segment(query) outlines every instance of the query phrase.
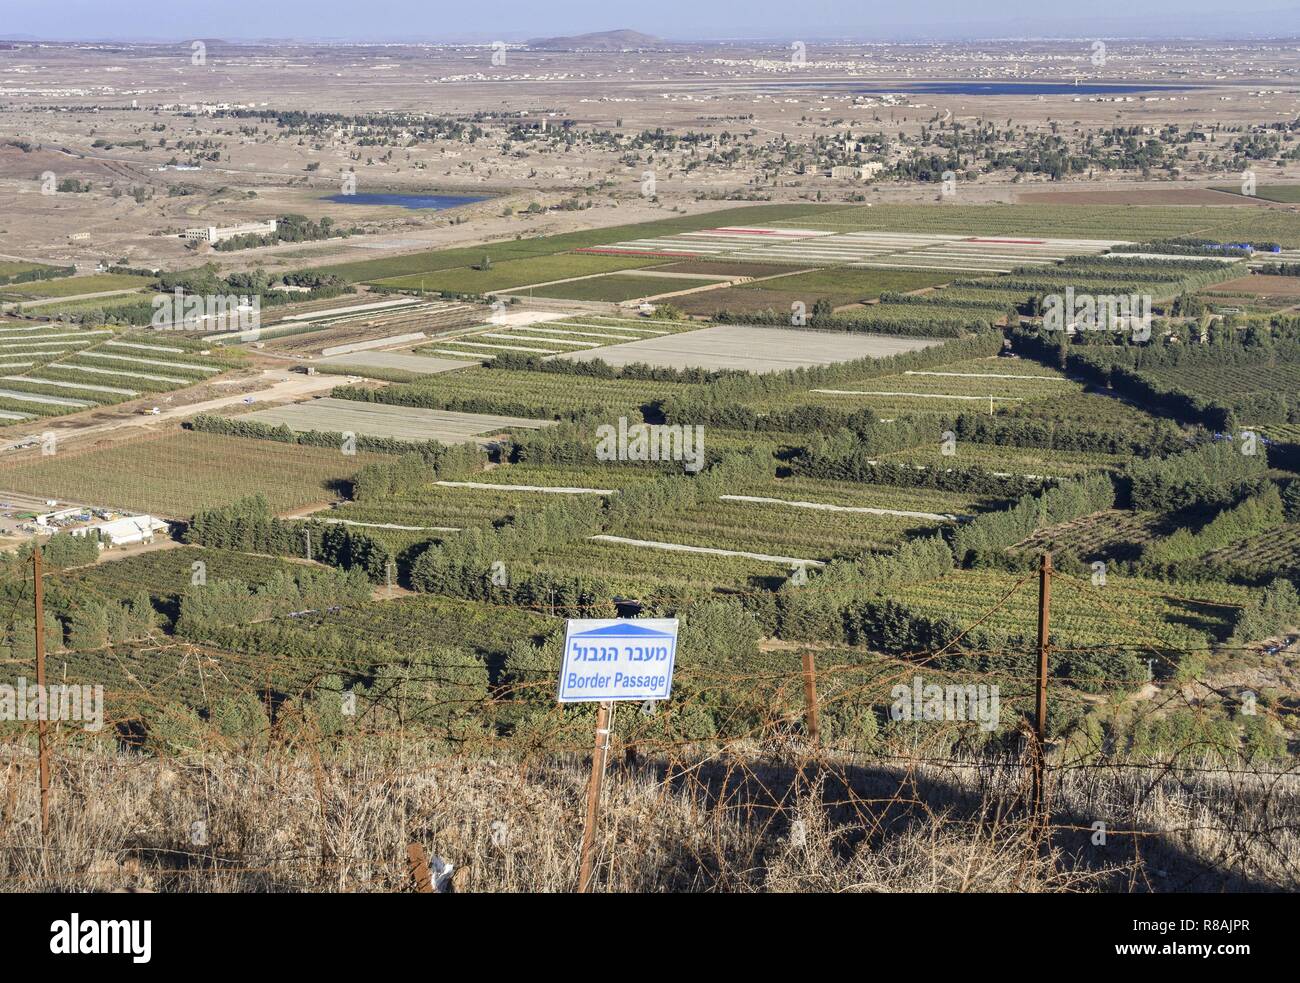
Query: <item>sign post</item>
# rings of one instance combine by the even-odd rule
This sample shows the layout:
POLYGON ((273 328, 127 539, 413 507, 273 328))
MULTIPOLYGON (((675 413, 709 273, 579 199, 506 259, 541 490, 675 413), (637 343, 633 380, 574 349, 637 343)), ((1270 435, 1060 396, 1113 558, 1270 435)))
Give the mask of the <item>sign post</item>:
POLYGON ((669 698, 676 650, 678 623, 676 619, 569 619, 557 695, 558 703, 597 702, 598 707, 577 891, 589 894, 594 869, 595 835, 598 826, 601 794, 610 746, 614 702, 618 700, 657 701, 669 698))
POLYGON ((613 711, 613 701, 603 701, 598 707, 591 773, 588 786, 586 816, 582 843, 578 890, 579 893, 589 893, 594 864, 594 836, 599 816, 600 796, 608 758, 613 711))

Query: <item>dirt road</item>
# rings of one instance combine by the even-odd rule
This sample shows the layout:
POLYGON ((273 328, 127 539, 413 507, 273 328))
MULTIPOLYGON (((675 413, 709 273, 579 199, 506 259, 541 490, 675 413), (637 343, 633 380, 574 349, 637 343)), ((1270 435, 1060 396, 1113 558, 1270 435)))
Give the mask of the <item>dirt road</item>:
MULTIPOLYGON (((252 392, 242 392, 190 404, 162 409, 157 415, 138 414, 124 415, 111 421, 74 425, 58 428, 47 424, 61 446, 95 436, 130 428, 149 427, 243 403, 260 403, 292 400, 326 391, 346 381, 346 376, 310 376, 277 369, 263 370, 261 380, 265 386, 252 392)), ((0 454, 30 445, 31 437, 25 437, 0 445, 0 454)), ((39 440, 39 433, 31 435, 39 440)))

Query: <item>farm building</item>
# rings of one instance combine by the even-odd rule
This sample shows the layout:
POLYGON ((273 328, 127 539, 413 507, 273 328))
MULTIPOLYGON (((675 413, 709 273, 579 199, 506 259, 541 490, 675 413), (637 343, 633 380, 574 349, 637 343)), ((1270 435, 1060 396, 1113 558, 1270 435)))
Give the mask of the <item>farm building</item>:
POLYGON ((125 516, 112 520, 71 530, 72 535, 88 535, 97 531, 102 543, 112 546, 123 546, 151 542, 157 532, 165 531, 169 528, 168 523, 149 515, 125 516))

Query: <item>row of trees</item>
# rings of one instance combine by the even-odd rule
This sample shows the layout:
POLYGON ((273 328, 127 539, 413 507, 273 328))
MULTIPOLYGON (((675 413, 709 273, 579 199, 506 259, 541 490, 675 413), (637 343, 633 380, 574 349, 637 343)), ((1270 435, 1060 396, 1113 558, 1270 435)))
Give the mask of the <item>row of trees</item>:
POLYGON ((958 563, 964 565, 977 564, 981 556, 999 553, 1031 536, 1038 529, 1074 519, 1113 507, 1115 503, 1115 487, 1107 474, 1094 474, 1075 481, 1064 482, 1037 495, 1023 496, 1012 508, 982 514, 956 528, 952 537, 953 551, 958 563))
POLYGON ((800 329, 929 338, 960 338, 973 333, 989 333, 999 315, 993 312, 982 318, 972 314, 962 317, 940 317, 921 309, 906 308, 904 312, 889 317, 878 314, 834 314, 830 301, 821 298, 815 304, 805 326, 792 326, 792 312, 774 310, 733 312, 724 310, 714 314, 713 321, 722 324, 735 323, 751 325, 756 324, 800 329))
POLYGON ((951 427, 958 440, 987 444, 1128 455, 1143 457, 1167 455, 1187 448, 1187 439, 1178 426, 1169 420, 1144 421, 1140 418, 1123 427, 1091 427, 1070 421, 1029 417, 1003 416, 991 417, 979 414, 961 413, 951 427))
POLYGON ((1212 551, 1280 526, 1285 522, 1282 498, 1277 486, 1270 482, 1262 493, 1248 497, 1237 504, 1224 509, 1202 528, 1194 532, 1185 526, 1180 527, 1167 537, 1151 542, 1144 551, 1142 559, 1153 563, 1176 563, 1195 559, 1212 551))
POLYGON ((318 611, 368 600, 371 592, 370 583, 361 571, 311 567, 296 567, 291 571, 279 570, 265 582, 255 586, 237 579, 221 580, 190 586, 181 599, 176 632, 185 637, 204 639, 214 630, 229 626, 246 626, 262 620, 307 611, 318 611))
POLYGON ((76 267, 49 267, 43 266, 7 275, 0 275, 0 285, 7 285, 31 282, 72 276, 76 271, 76 267))
POLYGON ((200 512, 193 516, 182 534, 183 541, 190 544, 241 552, 310 558, 347 570, 357 569, 371 582, 385 582, 390 575, 396 576, 394 568, 397 559, 386 545, 365 531, 345 524, 311 520, 303 522, 286 521, 274 516, 264 496, 259 493, 228 505, 200 512))
POLYGON ((1267 455, 1262 444, 1251 446, 1239 441, 1225 440, 1205 444, 1179 454, 1134 462, 1127 470, 1130 501, 1134 509, 1172 512, 1194 507, 1222 507, 1233 503, 1249 492, 1262 489, 1268 469, 1267 455))
POLYGON ((1044 480, 1014 475, 996 475, 984 468, 972 465, 954 465, 944 468, 928 467, 899 462, 875 460, 872 452, 859 450, 843 456, 820 456, 805 449, 791 458, 787 465, 795 475, 821 479, 966 492, 1003 498, 1022 495, 1041 490, 1048 483, 1044 480))

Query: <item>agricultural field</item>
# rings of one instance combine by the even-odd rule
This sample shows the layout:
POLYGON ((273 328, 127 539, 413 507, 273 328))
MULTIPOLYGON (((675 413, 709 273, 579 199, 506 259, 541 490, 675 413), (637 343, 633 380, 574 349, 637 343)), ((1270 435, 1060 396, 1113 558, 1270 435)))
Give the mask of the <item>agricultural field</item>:
POLYGON ((631 235, 668 235, 704 228, 725 221, 769 222, 809 215, 826 215, 846 206, 796 203, 740 207, 631 225, 617 226, 544 236, 489 243, 479 246, 438 250, 408 255, 317 267, 314 271, 340 276, 352 282, 372 281, 472 266, 480 263, 486 254, 494 265, 506 261, 561 254, 573 250, 596 247, 621 240, 631 235))
POLYGON ((379 351, 375 352, 359 352, 336 355, 314 360, 315 371, 332 374, 354 375, 397 382, 413 381, 421 377, 464 367, 459 360, 416 355, 402 352, 379 351))
POLYGON ((686 278, 640 276, 625 274, 613 274, 532 288, 519 294, 533 297, 595 302, 621 303, 641 298, 651 297, 700 286, 700 281, 686 278))
POLYGON ((242 497, 259 493, 265 496, 276 513, 347 497, 351 475, 378 456, 364 453, 345 455, 337 449, 287 445, 185 430, 159 432, 108 447, 56 452, 51 455, 0 464, 0 490, 90 505, 103 505, 175 519, 187 519, 197 511, 227 504, 242 497))
POLYGON ((1151 207, 1071 205, 962 205, 918 206, 880 204, 867 208, 847 208, 819 218, 800 217, 776 221, 772 225, 841 233, 862 230, 885 232, 973 235, 988 237, 1076 237, 1082 239, 1143 241, 1184 236, 1197 236, 1225 241, 1276 241, 1286 248, 1300 247, 1300 230, 1294 216, 1280 210, 1245 208, 1181 206, 1151 207))
MULTIPOLYGON (((48 669, 71 684, 101 685, 104 689, 104 710, 107 726, 127 729, 152 718, 160 703, 171 699, 198 708, 205 708, 220 700, 247 693, 248 672, 253 668, 245 657, 204 646, 179 647, 161 635, 157 641, 140 640, 117 644, 107 648, 87 651, 68 650, 51 652, 47 658, 48 669)), ((34 671, 34 659, 22 665, 29 674, 34 671)))
POLYGON ((858 381, 850 379, 807 391, 790 392, 754 403, 757 408, 771 410, 798 405, 811 405, 850 410, 869 408, 886 419, 909 415, 947 419, 964 412, 989 413, 1039 405, 1052 405, 1062 398, 1083 393, 1083 385, 1050 368, 1025 359, 987 358, 951 362, 923 370, 912 370, 888 376, 870 376, 858 381))
POLYGON ((494 262, 486 269, 476 269, 469 266, 371 281, 376 285, 390 288, 471 295, 479 295, 570 278, 585 277, 651 265, 656 261, 648 258, 602 256, 565 253, 563 254, 494 262))
POLYGON ((1039 529, 1035 534, 1015 546, 1012 551, 1028 556, 1038 555, 1043 550, 1068 551, 1087 561, 1133 561, 1138 559, 1145 545, 1173 531, 1176 525, 1160 513, 1110 509, 1063 523, 1039 529))
MULTIPOLYGON (((1274 185, 1264 184, 1256 186, 1254 197, 1268 201, 1293 204, 1300 203, 1300 185, 1274 185)), ((1239 183, 1238 185, 1215 186, 1214 190, 1239 195, 1243 194, 1239 183)))
POLYGON ((237 352, 214 353, 195 342, 178 339, 173 334, 160 341, 157 333, 118 334, 109 328, 81 328, 57 323, 32 326, 0 326, 0 420, 22 421, 83 411, 209 381, 242 362, 244 356, 237 352))
POLYGON ((417 596, 351 606, 330 614, 304 618, 304 628, 326 627, 344 637, 361 641, 384 638, 403 648, 419 649, 453 645, 467 646, 494 670, 499 669, 512 647, 521 641, 542 640, 564 627, 551 618, 528 610, 486 606, 470 602, 434 596, 417 596))
POLYGON ((807 302, 811 310, 813 300, 826 297, 838 306, 878 298, 884 292, 906 293, 940 285, 952 279, 951 275, 935 272, 845 267, 837 267, 770 280, 740 284, 735 290, 779 290, 784 293, 810 298, 807 302))
MULTIPOLYGON (((1110 428, 1121 431, 1137 425, 1150 425, 1156 423, 1161 417, 1109 391, 1085 388, 1081 384, 1073 388, 1061 387, 1061 392, 1052 394, 1049 399, 1035 399, 998 407, 995 416, 1057 423, 1079 424, 1094 428, 1110 428)), ((998 363, 1015 364, 1017 360, 1002 360, 998 363)), ((1038 363, 1026 362, 1031 366, 1038 363)))
MULTIPOLYGON (((280 320, 259 330, 257 341, 275 353, 314 358, 325 353, 340 354, 337 350, 386 338, 407 336, 423 333, 430 335, 471 325, 483 315, 481 306, 456 301, 424 300, 412 297, 400 297, 395 300, 356 304, 346 307, 321 310, 307 310, 285 316, 280 320)), ((242 332, 208 335, 204 340, 218 344, 240 344, 242 332)))
POLYGON ((1251 363, 1229 364, 1211 361, 1168 368, 1145 368, 1141 374, 1165 387, 1176 387, 1208 401, 1230 405, 1246 405, 1252 398, 1290 395, 1293 400, 1300 391, 1300 362, 1281 360, 1260 359, 1251 363))
POLYGON ((1100 295, 1149 295, 1154 303, 1165 302, 1183 293, 1204 288, 1213 283, 1238 278, 1245 270, 1244 263, 1217 258, 1143 255, 1117 252, 1094 258, 1081 257, 1053 267, 1019 268, 1004 276, 956 281, 954 287, 934 292, 931 298, 936 303, 944 303, 947 296, 996 305, 1025 308, 1032 300, 1052 294, 1063 295, 1069 290, 1100 295))
POLYGON ((1053 479, 1073 478, 1100 471, 1118 472, 1132 460, 1129 456, 1083 451, 1049 449, 957 441, 953 453, 949 456, 939 440, 931 444, 883 455, 882 460, 907 463, 923 467, 944 469, 955 466, 975 466, 1000 474, 1053 479))
POLYGON ((18 261, 0 260, 0 281, 22 274, 42 270, 52 270, 54 267, 39 263, 18 261))
MULTIPOLYGON (((1247 589, 1225 585, 1171 585, 1156 581, 1111 577, 1105 586, 1094 586, 1086 579, 1058 576, 1053 588, 1052 633, 1061 646, 1126 648, 1158 657, 1165 648, 1202 649, 1211 641, 1221 641, 1229 632, 1235 610, 1249 598, 1247 589)), ((925 584, 904 585, 891 592, 893 599, 931 617, 948 618, 963 626, 975 622, 1009 592, 1019 577, 1006 573, 968 569, 925 584)), ((984 624, 1031 640, 1036 633, 1038 598, 1035 589, 1022 587, 984 624)))
POLYGON ((696 322, 610 316, 563 316, 525 324, 490 324, 482 330, 435 341, 417 348, 415 352, 450 359, 464 358, 481 361, 512 352, 544 356, 579 350, 600 349, 636 340, 659 338, 697 328, 696 322))
POLYGON ((686 546, 708 548, 818 562, 891 549, 913 535, 935 529, 944 521, 916 515, 886 515, 824 509, 788 504, 799 500, 774 494, 770 496, 750 496, 707 503, 699 507, 662 516, 651 516, 630 525, 609 530, 614 535, 631 539, 686 546))
POLYGON ((1097 237, 1072 239, 1031 237, 999 238, 970 234, 925 234, 910 229, 884 232, 828 226, 857 213, 857 209, 846 209, 829 214, 824 225, 794 222, 775 225, 720 226, 672 235, 635 238, 589 250, 604 255, 653 256, 716 261, 769 262, 809 266, 854 266, 920 270, 943 270, 955 273, 1005 273, 1019 266, 1060 262, 1070 256, 1097 254, 1126 240, 1097 237))
POLYGON ((534 486, 548 488, 570 488, 620 490, 661 476, 667 472, 679 472, 680 468, 670 463, 659 465, 652 462, 602 462, 595 458, 596 441, 593 435, 590 464, 582 465, 532 464, 524 462, 498 466, 474 475, 472 481, 490 485, 534 486))
POLYGON ((23 313, 56 319, 66 318, 91 324, 101 318, 111 321, 116 313, 129 308, 139 308, 142 303, 149 303, 151 295, 137 292, 125 294, 115 294, 54 302, 50 300, 30 300, 17 306, 23 313))
POLYGON ((1300 303, 1300 277, 1254 274, 1218 283, 1202 292, 1206 296, 1274 297, 1292 304, 1300 303))
MULTIPOLYGON (((931 513, 924 521, 937 525, 1005 507, 1008 503, 1006 499, 966 492, 953 492, 927 488, 913 488, 855 482, 818 479, 796 476, 741 483, 728 490, 727 494, 772 498, 793 503, 809 503, 852 509, 931 513)), ((790 505, 787 515, 794 522, 809 510, 790 505)))
POLYGON ((753 372, 767 372, 791 368, 821 365, 867 357, 880 357, 922 349, 940 343, 932 339, 741 325, 718 325, 664 338, 651 338, 608 348, 566 353, 562 358, 581 361, 599 359, 615 366, 640 363, 669 368, 741 369, 753 372))
POLYGON ((789 570, 776 563, 737 557, 678 552, 605 541, 588 541, 545 548, 512 568, 523 573, 548 573, 556 576, 579 577, 597 576, 609 583, 614 591, 633 597, 677 597, 700 593, 771 589, 789 578, 789 570))
POLYGON ((713 291, 706 291, 674 299, 674 304, 690 314, 709 314, 721 311, 741 314, 771 310, 788 313, 795 301, 804 303, 809 312, 818 300, 826 299, 838 308, 879 298, 884 292, 909 292, 940 285, 953 278, 950 274, 917 270, 891 270, 856 267, 838 267, 756 280, 713 291))
POLYGON ((1250 569, 1261 568, 1292 576, 1300 573, 1300 523, 1290 522, 1278 529, 1274 529, 1207 554, 1205 558, 1208 562, 1240 566, 1250 569))
POLYGON ((1266 437, 1271 440, 1288 443, 1300 444, 1300 423, 1272 423, 1266 424, 1259 428, 1266 437))
POLYGON ((606 498, 628 488, 678 470, 669 464, 661 468, 650 464, 596 462, 593 439, 592 462, 586 466, 510 464, 471 474, 460 480, 441 480, 417 491, 392 496, 380 503, 348 502, 318 516, 324 520, 363 524, 371 534, 406 532, 423 539, 442 539, 447 532, 470 527, 487 528, 549 504, 556 496, 595 495, 606 498))
POLYGON ((102 273, 82 276, 60 278, 0 286, 0 295, 29 299, 62 298, 109 291, 128 290, 140 290, 152 283, 152 278, 127 274, 102 273))
MULTIPOLYGON (((688 391, 696 387, 688 384, 583 377, 579 380, 563 374, 472 367, 429 377, 412 383, 392 386, 374 394, 375 401, 392 405, 552 419, 572 418, 585 413, 600 413, 615 420, 621 416, 637 419, 642 408, 677 391, 688 391)), ((345 398, 357 394, 341 388, 333 394, 345 398)))
POLYGON ((679 261, 662 262, 652 268, 655 272, 676 273, 711 276, 730 279, 737 278, 770 278, 805 272, 809 272, 806 267, 796 264, 784 265, 761 262, 747 262, 716 261, 704 259, 691 259, 679 261))
POLYGON ((214 580, 238 579, 250 584, 263 584, 290 567, 288 561, 273 557, 193 546, 178 546, 168 549, 104 560, 95 565, 62 572, 58 576, 59 581, 89 590, 99 598, 116 601, 128 600, 139 590, 147 591, 160 611, 174 614, 175 604, 191 585, 195 560, 205 563, 207 577, 214 580))
POLYGON ((553 421, 395 406, 325 397, 306 402, 283 405, 249 413, 243 419, 275 427, 286 426, 297 432, 352 433, 365 436, 412 441, 436 440, 443 443, 468 443, 476 438, 515 429, 533 430, 548 425, 553 421))
POLYGON ((350 502, 317 517, 327 521, 338 521, 364 528, 371 534, 390 532, 413 534, 411 538, 422 540, 438 540, 455 531, 471 528, 487 529, 540 506, 549 495, 528 491, 517 491, 503 485, 502 489, 448 486, 434 487, 418 494, 397 496, 380 504, 350 502))

